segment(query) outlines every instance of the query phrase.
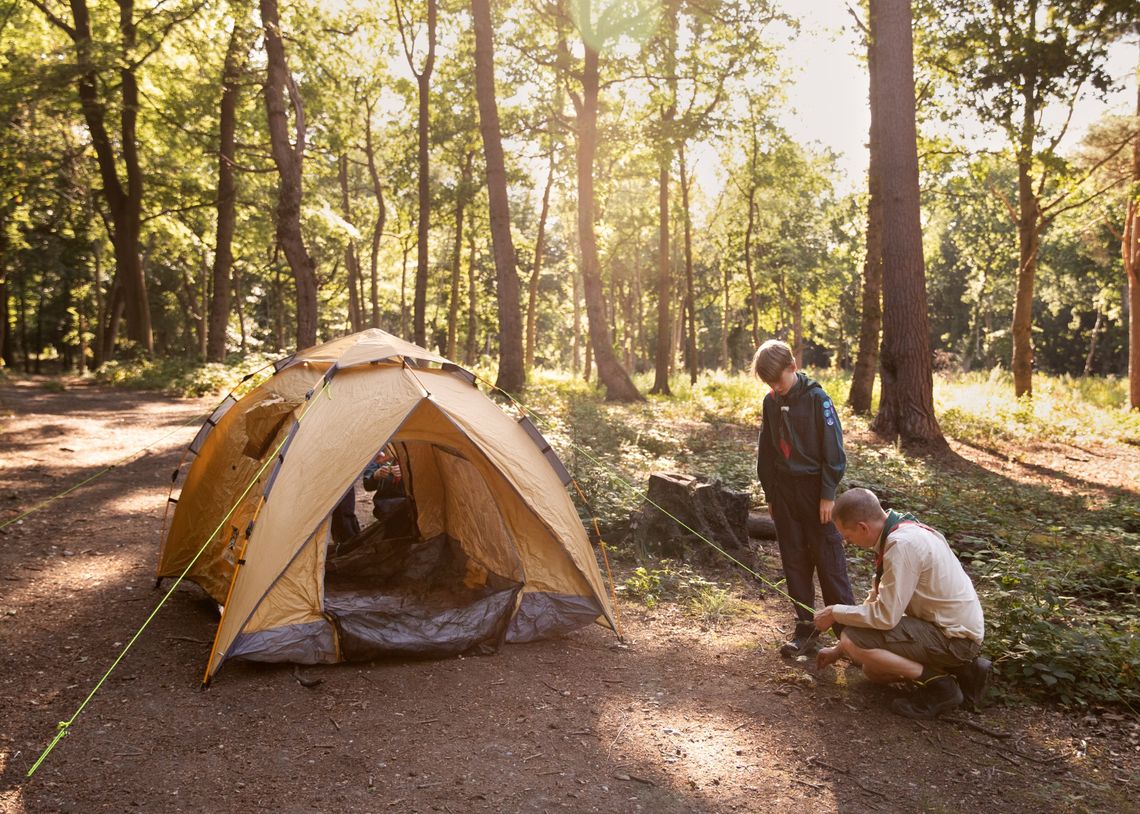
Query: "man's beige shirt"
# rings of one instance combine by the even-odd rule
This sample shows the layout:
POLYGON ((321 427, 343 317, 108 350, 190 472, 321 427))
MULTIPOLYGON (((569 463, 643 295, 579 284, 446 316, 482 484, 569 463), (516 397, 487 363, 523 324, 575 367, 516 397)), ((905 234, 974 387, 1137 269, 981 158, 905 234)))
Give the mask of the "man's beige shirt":
POLYGON ((931 622, 939 627, 949 638, 969 638, 981 644, 984 634, 983 612, 972 582, 942 535, 934 530, 911 521, 903 521, 892 530, 885 543, 883 573, 878 592, 861 605, 835 605, 834 614, 838 622, 856 627, 890 630, 896 626, 904 614, 931 622))

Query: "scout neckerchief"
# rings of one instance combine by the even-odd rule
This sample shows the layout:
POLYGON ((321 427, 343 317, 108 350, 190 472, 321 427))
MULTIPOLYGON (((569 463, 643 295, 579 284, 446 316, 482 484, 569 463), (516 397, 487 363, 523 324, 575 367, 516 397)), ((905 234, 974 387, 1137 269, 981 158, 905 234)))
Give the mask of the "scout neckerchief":
POLYGON ((798 372, 796 382, 782 398, 772 390, 776 403, 779 409, 780 423, 776 430, 777 445, 785 460, 790 459, 793 449, 791 442, 792 434, 789 425, 789 418, 790 406, 786 400, 799 389, 804 380, 798 372))
POLYGON ((876 547, 874 586, 877 590, 883 574, 885 546, 887 538, 899 525, 905 522, 919 522, 911 513, 902 514, 889 510, 885 523, 876 547))

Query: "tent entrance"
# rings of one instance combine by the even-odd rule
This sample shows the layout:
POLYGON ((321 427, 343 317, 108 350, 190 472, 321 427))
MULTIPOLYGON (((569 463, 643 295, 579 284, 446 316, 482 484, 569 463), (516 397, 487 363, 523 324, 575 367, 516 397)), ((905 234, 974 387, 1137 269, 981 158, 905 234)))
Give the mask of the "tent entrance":
POLYGON ((492 652, 504 640, 523 582, 497 574, 472 555, 471 547, 445 523, 439 525, 416 517, 420 508, 433 515, 431 504, 446 505, 449 497, 424 487, 429 483, 442 485, 448 478, 439 478, 438 466, 426 467, 425 462, 471 467, 468 461, 437 448, 432 455, 410 454, 407 446, 398 444, 405 496, 376 496, 374 513, 380 518, 346 541, 330 545, 325 556, 324 611, 336 626, 342 658, 355 662, 390 656, 440 657, 468 652, 492 652))

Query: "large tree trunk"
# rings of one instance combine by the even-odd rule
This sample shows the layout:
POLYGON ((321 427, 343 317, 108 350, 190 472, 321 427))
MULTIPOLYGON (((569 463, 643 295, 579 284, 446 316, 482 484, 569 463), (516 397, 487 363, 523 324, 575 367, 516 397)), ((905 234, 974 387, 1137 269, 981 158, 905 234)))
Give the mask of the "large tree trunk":
MULTIPOLYGON (((354 333, 363 329, 364 324, 359 297, 358 279, 361 275, 354 237, 350 235, 346 239, 345 258, 347 282, 349 317, 351 329, 354 333)), ((352 217, 349 183, 349 160, 346 152, 338 158, 338 178, 341 194, 342 217, 351 225, 352 217)))
POLYGON ((70 5, 74 27, 67 30, 76 48, 79 99, 95 152, 112 229, 111 239, 115 254, 117 280, 122 287, 123 311, 126 317, 128 338, 147 354, 154 353, 149 305, 139 246, 143 189, 143 180, 139 160, 137 133, 139 95, 133 51, 136 40, 133 0, 118 0, 120 41, 119 76, 120 111, 118 140, 113 142, 106 129, 106 109, 98 91, 97 58, 86 0, 71 0, 70 5), (117 145, 126 174, 126 187, 121 184, 115 151, 117 145))
POLYGON ((549 211, 550 197, 553 185, 555 168, 555 157, 552 151, 542 202, 535 247, 535 254, 532 272, 529 282, 526 330, 525 365, 528 372, 533 369, 537 336, 537 308, 538 292, 545 248, 545 235, 549 211))
POLYGON ((595 230, 595 197, 593 171, 597 144, 597 124, 599 83, 599 53, 589 43, 584 43, 585 56, 582 77, 582 97, 576 100, 577 114, 577 136, 578 220, 582 275, 590 344, 597 364, 599 381, 606 390, 606 399, 616 401, 637 401, 643 399, 625 370, 620 366, 613 351, 606 317, 595 230))
POLYGON ((878 88, 871 98, 878 104, 877 117, 881 142, 883 210, 883 284, 884 296, 881 404, 872 428, 881 435, 909 442, 946 446, 933 410, 932 373, 920 216, 910 0, 870 0, 878 25, 878 88))
POLYGON ((865 260, 864 265, 858 350, 848 398, 848 407, 856 414, 869 415, 871 411, 874 383, 879 363, 879 345, 882 320, 882 195, 880 181, 879 137, 876 126, 878 104, 874 100, 877 84, 877 5, 872 5, 868 29, 868 55, 870 112, 868 181, 869 189, 865 260))
POLYGON ((305 145, 305 125, 302 103, 288 69, 280 27, 277 0, 260 0, 267 58, 267 79, 264 90, 272 152, 279 176, 278 201, 276 209, 276 239, 285 254, 294 277, 296 289, 296 346, 298 350, 316 345, 317 331, 317 282, 315 264, 306 248, 301 230, 302 168, 305 145), (296 120, 296 145, 290 144, 288 115, 285 103, 286 94, 291 98, 296 120))
MULTIPOLYGON (((1128 203, 1122 249, 1122 255, 1128 284, 1129 326, 1129 388, 1131 409, 1140 411, 1140 131, 1133 138, 1132 167, 1132 195, 1128 203)), ((1140 121, 1140 65, 1136 71, 1137 89, 1136 116, 1140 121)))
POLYGON ((376 328, 380 328, 379 311, 379 292, 378 263, 380 244, 386 220, 386 209, 382 186, 376 164, 372 130, 372 121, 373 105, 369 104, 367 108, 365 151, 369 173, 378 208, 377 219, 373 227, 370 260, 370 303, 371 307, 370 326, 376 328))
POLYGON ((206 361, 221 362, 225 357, 227 329, 230 311, 231 278, 233 262, 232 244, 236 225, 236 183, 235 174, 237 106, 239 99, 242 70, 249 47, 248 33, 241 18, 235 18, 225 59, 222 78, 222 93, 220 106, 216 241, 212 273, 213 287, 209 313, 209 324, 206 361))
POLYGON ((496 386, 509 393, 518 393, 525 384, 525 376, 519 282, 511 229, 505 165, 495 91, 493 34, 489 0, 471 0, 475 39, 475 76, 480 125, 486 163, 491 232, 496 270, 499 323, 499 364, 496 386))

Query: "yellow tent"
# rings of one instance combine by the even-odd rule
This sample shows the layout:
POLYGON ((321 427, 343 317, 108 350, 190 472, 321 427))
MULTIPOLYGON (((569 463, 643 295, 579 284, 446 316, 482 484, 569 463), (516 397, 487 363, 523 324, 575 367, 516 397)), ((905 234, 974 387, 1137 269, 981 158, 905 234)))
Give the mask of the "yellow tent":
POLYGON ((396 655, 443 655, 555 635, 594 621, 613 627, 612 612, 589 540, 566 488, 566 471, 528 418, 513 419, 476 388, 473 375, 439 356, 374 328, 304 351, 277 362, 275 375, 240 400, 228 399, 209 418, 190 447, 193 454, 157 564, 159 578, 176 576, 185 571, 223 607, 205 675, 207 683, 228 657, 313 664, 396 655), (403 475, 402 492, 412 523, 397 537, 379 521, 343 543, 332 542, 332 512, 380 449, 394 450, 403 475))

